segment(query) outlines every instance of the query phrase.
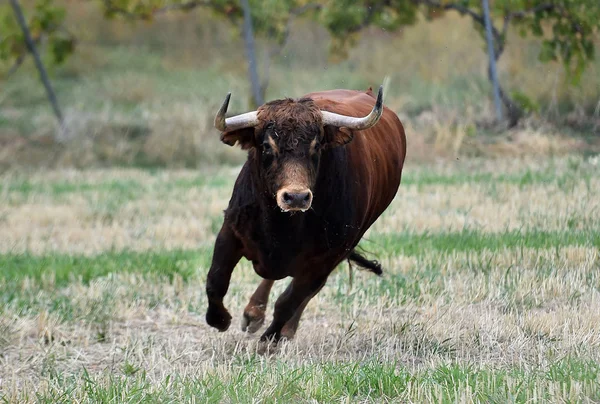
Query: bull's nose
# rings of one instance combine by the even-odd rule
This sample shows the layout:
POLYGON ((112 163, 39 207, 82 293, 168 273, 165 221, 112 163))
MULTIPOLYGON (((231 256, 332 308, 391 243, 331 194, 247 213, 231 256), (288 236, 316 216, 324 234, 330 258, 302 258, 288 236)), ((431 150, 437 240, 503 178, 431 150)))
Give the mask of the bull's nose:
POLYGON ((310 192, 283 192, 283 199, 286 204, 292 207, 300 207, 304 205, 310 201, 310 192))
POLYGON ((285 190, 280 193, 278 200, 278 204, 282 210, 286 211, 295 210, 299 210, 304 211, 310 208, 312 200, 312 192, 309 190, 296 191, 296 190, 285 190))

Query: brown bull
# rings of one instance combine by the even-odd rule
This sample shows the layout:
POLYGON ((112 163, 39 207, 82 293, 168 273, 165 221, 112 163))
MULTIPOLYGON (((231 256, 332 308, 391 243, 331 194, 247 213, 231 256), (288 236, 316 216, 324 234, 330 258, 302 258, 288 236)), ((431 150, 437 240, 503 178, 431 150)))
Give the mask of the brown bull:
POLYGON ((215 117, 215 126, 222 132, 221 140, 231 146, 238 144, 248 152, 248 158, 237 179, 225 216, 223 225, 216 239, 212 264, 208 274, 206 288, 208 298, 207 323, 221 331, 227 330, 232 318, 223 304, 233 269, 242 257, 251 261, 257 274, 264 278, 251 298, 243 313, 242 329, 254 333, 263 323, 270 290, 275 280, 292 277, 290 284, 276 301, 273 320, 260 340, 292 338, 296 332, 302 312, 310 300, 324 285, 329 275, 341 261, 348 259, 380 275, 382 269, 376 261, 369 261, 354 251, 362 236, 388 206, 398 191, 406 150, 406 140, 403 126, 395 113, 383 106, 381 87, 376 100, 370 88, 367 92, 340 90, 311 93, 298 100, 288 99, 273 101, 262 106, 256 111, 225 119, 230 94, 215 117))

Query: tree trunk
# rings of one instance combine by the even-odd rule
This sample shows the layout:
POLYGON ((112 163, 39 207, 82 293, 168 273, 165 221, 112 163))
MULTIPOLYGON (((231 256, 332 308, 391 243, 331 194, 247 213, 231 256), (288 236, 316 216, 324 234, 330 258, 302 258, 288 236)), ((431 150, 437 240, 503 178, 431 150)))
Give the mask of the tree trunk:
POLYGON ((257 59, 252 25, 251 12, 248 0, 241 0, 244 15, 243 30, 243 34, 248 65, 248 71, 252 92, 252 96, 254 104, 252 108, 256 108, 264 103, 261 89, 261 85, 257 70, 257 59))
MULTIPOLYGON (((524 114, 523 110, 518 106, 504 90, 498 82, 498 89, 500 98, 506 109, 508 121, 508 128, 512 128, 516 126, 524 114)), ((493 85, 493 78, 492 74, 491 65, 488 65, 488 78, 493 85)), ((500 50, 496 50, 495 55, 495 60, 498 61, 504 48, 500 48, 500 50)))
POLYGON ((511 128, 515 127, 524 114, 523 110, 505 93, 501 86, 499 86, 500 97, 503 103, 506 108, 508 117, 508 127, 511 128))
POLYGON ((490 14, 488 0, 482 0, 484 15, 486 39, 488 47, 489 67, 489 76, 492 82, 493 87, 494 101, 496 112, 496 116, 499 122, 503 121, 503 116, 499 90, 499 85, 495 60, 496 62, 495 53, 496 53, 494 49, 490 14))
POLYGON ((19 25, 23 33, 27 48, 34 58, 34 61, 42 82, 46 90, 47 95, 60 126, 60 134, 64 129, 64 123, 63 116, 56 97, 45 68, 38 53, 30 33, 20 5, 18 0, 10 0, 10 2, 19 25))

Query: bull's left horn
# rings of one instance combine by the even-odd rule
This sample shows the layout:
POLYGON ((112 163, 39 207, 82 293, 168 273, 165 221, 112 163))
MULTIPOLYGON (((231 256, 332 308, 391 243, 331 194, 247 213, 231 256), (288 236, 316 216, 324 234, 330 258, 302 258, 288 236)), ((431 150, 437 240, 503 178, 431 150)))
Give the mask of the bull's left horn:
POLYGON ((257 111, 250 112, 234 116, 229 118, 224 118, 227 111, 231 95, 231 93, 228 93, 214 120, 214 127, 222 132, 228 132, 244 128, 253 127, 258 124, 258 116, 257 111))
POLYGON ((367 116, 360 118, 343 115, 338 114, 326 111, 322 111, 323 125, 330 125, 340 127, 345 127, 350 129, 359 130, 367 129, 375 125, 379 120, 383 112, 383 86, 380 86, 376 102, 371 112, 367 116))

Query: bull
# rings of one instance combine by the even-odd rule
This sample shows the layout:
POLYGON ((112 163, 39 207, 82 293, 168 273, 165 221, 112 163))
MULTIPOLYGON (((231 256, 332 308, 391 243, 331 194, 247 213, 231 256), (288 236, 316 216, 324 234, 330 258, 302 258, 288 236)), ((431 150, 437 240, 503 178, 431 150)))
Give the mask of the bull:
POLYGON ((283 338, 291 339, 296 333, 302 313, 309 302, 323 287, 332 271, 345 259, 380 275, 382 271, 378 262, 368 260, 355 250, 362 236, 391 203, 399 188, 406 151, 406 139, 403 126, 396 114, 383 105, 383 90, 381 86, 376 98, 372 91, 336 90, 310 93, 299 99, 288 98, 269 102, 252 112, 226 118, 230 97, 230 92, 215 117, 215 127, 221 131, 221 141, 230 146, 238 145, 249 154, 238 176, 227 208, 224 213, 224 220, 215 242, 212 263, 207 276, 206 287, 208 302, 206 322, 221 331, 228 330, 232 318, 223 303, 234 268, 242 256, 252 262, 255 272, 263 278, 244 310, 241 330, 255 333, 263 324, 270 291, 275 281, 288 277, 294 278, 275 302, 273 320, 261 337, 262 341, 277 341, 283 338))

